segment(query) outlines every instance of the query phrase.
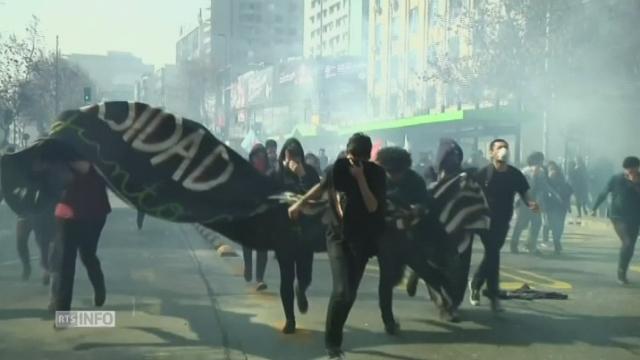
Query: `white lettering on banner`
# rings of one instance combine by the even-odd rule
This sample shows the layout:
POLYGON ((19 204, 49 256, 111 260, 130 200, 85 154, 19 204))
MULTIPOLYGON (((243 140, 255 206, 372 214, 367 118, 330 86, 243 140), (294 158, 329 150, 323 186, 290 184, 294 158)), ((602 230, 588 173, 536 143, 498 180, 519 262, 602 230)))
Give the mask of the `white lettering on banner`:
MULTIPOLYGON (((133 149, 143 152, 154 154, 150 161, 153 166, 157 166, 174 156, 179 156, 183 158, 180 164, 173 174, 172 179, 178 182, 184 177, 187 170, 200 150, 205 131, 201 129, 184 136, 183 119, 156 108, 148 107, 137 117, 135 112, 137 103, 128 103, 128 113, 126 119, 120 124, 113 119, 106 119, 106 108, 110 103, 100 103, 98 107, 98 117, 105 122, 114 131, 123 133, 122 138, 126 143, 130 143, 133 149), (161 125, 165 126, 165 121, 173 121, 175 128, 169 137, 160 141, 151 143, 147 141, 161 125)), ((229 180, 234 170, 234 166, 224 145, 220 144, 206 157, 202 161, 191 173, 187 174, 182 184, 187 189, 193 191, 206 191, 216 187, 229 180), (226 165, 223 171, 219 175, 207 180, 198 180, 218 159, 222 159, 226 165)), ((82 111, 89 111, 92 107, 81 108, 82 111)))
POLYGON ((198 191, 207 191, 227 181, 233 172, 234 166, 230 161, 228 153, 224 145, 220 144, 213 151, 209 156, 205 158, 202 162, 183 182, 183 186, 189 190, 198 191), (206 168, 214 163, 220 157, 226 161, 226 168, 219 176, 208 181, 202 182, 196 182, 196 179, 202 175, 206 168))
POLYGON ((174 117, 167 113, 161 112, 151 122, 135 139, 132 144, 132 147, 137 150, 149 153, 161 152, 175 145, 179 141, 183 134, 182 117, 174 117), (161 142, 153 143, 146 143, 145 141, 158 127, 166 117, 174 118, 175 128, 173 134, 167 139, 161 142))
POLYGON ((112 130, 120 132, 126 130, 132 125, 135 118, 135 107, 133 103, 128 103, 129 109, 127 117, 124 122, 118 123, 105 117, 106 111, 105 104, 101 103, 99 106, 98 116, 105 121, 112 130))
POLYGON ((183 139, 176 145, 155 156, 151 160, 151 164, 155 166, 176 155, 183 157, 183 160, 178 168, 174 173, 172 178, 178 182, 195 156, 200 146, 201 141, 204 136, 204 130, 200 129, 197 131, 192 133, 183 139))
POLYGON ((136 120, 131 127, 127 130, 123 136, 124 142, 130 143, 134 136, 138 135, 142 129, 148 122, 151 118, 154 113, 159 113, 156 115, 161 115, 162 112, 148 106, 144 111, 136 120))

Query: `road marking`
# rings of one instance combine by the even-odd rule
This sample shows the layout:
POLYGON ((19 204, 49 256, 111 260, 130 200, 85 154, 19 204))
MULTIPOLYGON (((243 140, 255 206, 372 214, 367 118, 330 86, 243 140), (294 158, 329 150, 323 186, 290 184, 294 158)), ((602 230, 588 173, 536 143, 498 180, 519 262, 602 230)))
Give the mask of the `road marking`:
POLYGON ((528 284, 534 287, 538 286, 541 287, 562 290, 569 290, 574 289, 570 283, 558 280, 542 275, 529 271, 512 268, 503 266, 501 269, 501 274, 510 278, 518 280, 528 284), (519 275, 515 275, 516 272, 519 275))
POLYGON ((630 268, 631 270, 636 272, 640 272, 640 266, 631 266, 630 268))
MULTIPOLYGON (((22 262, 18 259, 14 259, 12 260, 5 261, 1 263, 0 262, 0 266, 3 266, 16 264, 22 262)), ((38 256, 34 256, 29 259, 33 260, 38 260, 39 258, 38 256)))
MULTIPOLYGON (((574 289, 570 283, 558 280, 532 272, 508 267, 501 267, 501 276, 517 281, 510 281, 500 282, 500 288, 507 290, 516 290, 526 283, 527 284, 535 288, 536 287, 547 288, 559 290, 569 290, 574 289)), ((365 274, 371 276, 379 276, 379 268, 377 265, 367 264, 365 274)), ((405 276, 399 286, 406 286, 406 276, 405 276)), ((640 271, 640 267, 637 267, 637 271, 640 271)))

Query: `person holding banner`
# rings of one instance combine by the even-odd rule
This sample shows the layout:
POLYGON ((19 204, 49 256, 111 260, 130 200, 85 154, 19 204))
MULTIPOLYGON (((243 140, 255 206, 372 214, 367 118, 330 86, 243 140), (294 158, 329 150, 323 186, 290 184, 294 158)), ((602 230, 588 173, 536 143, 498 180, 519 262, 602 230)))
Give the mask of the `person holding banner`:
MULTIPOLYGON (((278 249, 276 253, 280 269, 281 284, 280 289, 280 294, 287 322, 282 330, 286 334, 295 333, 296 327, 294 308, 294 292, 299 311, 304 315, 308 310, 308 302, 306 291, 310 284, 312 279, 313 247, 313 237, 317 235, 317 222, 308 217, 303 217, 294 223, 291 233, 294 239, 289 245, 278 249), (294 283, 297 278, 297 283, 294 289, 294 283)), ((299 194, 304 194, 321 181, 319 175, 313 167, 305 163, 305 154, 301 144, 296 138, 290 138, 283 145, 278 160, 278 169, 274 172, 273 177, 283 190, 299 194)))

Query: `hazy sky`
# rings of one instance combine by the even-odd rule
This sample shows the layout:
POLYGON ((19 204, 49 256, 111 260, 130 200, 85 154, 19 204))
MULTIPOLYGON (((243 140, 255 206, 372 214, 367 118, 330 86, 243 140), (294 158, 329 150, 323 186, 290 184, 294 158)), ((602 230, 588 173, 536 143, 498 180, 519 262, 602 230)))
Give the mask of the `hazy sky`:
POLYGON ((109 50, 129 51, 140 57, 146 62, 157 66, 175 62, 175 43, 178 37, 180 26, 184 26, 186 30, 197 24, 198 9, 208 7, 210 0, 0 0, 0 33, 14 33, 22 35, 33 14, 39 17, 41 30, 45 37, 46 45, 53 50, 55 46, 55 36, 59 34, 62 53, 87 53, 104 54, 109 50))

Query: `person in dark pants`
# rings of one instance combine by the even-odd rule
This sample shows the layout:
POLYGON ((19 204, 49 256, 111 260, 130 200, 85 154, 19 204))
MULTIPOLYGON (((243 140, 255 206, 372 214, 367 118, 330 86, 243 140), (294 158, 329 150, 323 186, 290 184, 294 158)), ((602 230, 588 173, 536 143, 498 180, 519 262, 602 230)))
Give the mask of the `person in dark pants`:
MULTIPOLYGON (((393 335, 399 331, 399 324, 394 317, 392 307, 393 289, 403 278, 405 265, 409 266, 418 277, 424 279, 438 294, 442 294, 448 286, 445 275, 438 269, 430 264, 429 260, 432 255, 427 243, 430 239, 419 238, 411 226, 414 209, 426 209, 429 205, 429 197, 424 179, 417 173, 411 169, 411 155, 405 150, 398 147, 387 147, 379 150, 376 157, 376 163, 385 170, 387 177, 387 214, 385 231, 383 236, 379 238, 378 251, 378 261, 380 268, 379 291, 379 304, 386 333, 393 335)), ((423 218, 419 220, 425 222, 429 221, 428 232, 429 237, 446 237, 444 230, 438 222, 423 218)), ((441 317, 447 317, 451 306, 447 295, 438 298, 435 304, 439 307, 441 317)))
POLYGON ((623 164, 624 172, 611 178, 606 187, 598 197, 594 204, 592 211, 595 214, 598 208, 611 193, 611 203, 609 215, 617 234, 621 241, 621 246, 618 264, 617 277, 620 284, 625 285, 629 283, 627 273, 630 262, 633 255, 639 232, 640 226, 640 158, 631 156, 624 159, 623 164))
POLYGON ((548 194, 545 203, 544 213, 545 217, 545 224, 543 228, 543 242, 548 242, 550 232, 553 239, 555 253, 558 254, 562 251, 562 245, 561 240, 564 232, 566 216, 570 209, 570 204, 572 193, 572 188, 566 180, 560 166, 554 162, 548 162, 549 184, 553 192, 548 194))
POLYGON ((569 181, 574 191, 575 196, 578 219, 581 219, 583 212, 587 216, 587 208, 589 201, 589 177, 587 171, 585 162, 582 157, 578 157, 575 162, 571 162, 569 165, 569 181))
POLYGON ((142 230, 144 222, 145 217, 145 213, 141 211, 137 211, 136 225, 138 230, 142 230))
POLYGON ((49 262, 50 254, 50 246, 53 242, 56 230, 54 210, 50 209, 40 214, 35 214, 23 217, 19 217, 16 224, 16 235, 17 251, 23 267, 22 280, 29 280, 31 272, 30 256, 28 242, 30 235, 33 231, 40 253, 40 264, 43 270, 42 283, 48 286, 50 279, 50 266, 49 262))
POLYGON ((106 299, 106 290, 104 276, 97 254, 98 242, 107 217, 111 210, 104 181, 90 163, 86 161, 72 161, 69 166, 72 175, 70 183, 67 187, 61 200, 56 207, 55 214, 58 221, 58 235, 55 240, 53 254, 53 265, 54 279, 52 283, 52 305, 56 311, 69 311, 71 307, 77 254, 79 254, 94 290, 94 304, 99 307, 103 305, 106 299))
POLYGON ((528 195, 529 185, 523 174, 515 167, 508 165, 508 157, 509 145, 504 139, 494 139, 490 145, 492 164, 478 171, 476 179, 485 193, 491 213, 491 222, 489 230, 481 233, 481 238, 484 248, 484 256, 469 285, 470 291, 470 303, 475 306, 479 305, 480 299, 480 290, 486 281, 488 296, 491 302, 491 307, 494 312, 499 312, 503 311, 499 301, 499 279, 500 251, 505 242, 513 212, 513 206, 515 194, 519 194, 521 199, 528 204, 529 210, 538 211, 538 205, 528 195))
POLYGON ((385 225, 384 212, 386 189, 386 175, 382 168, 369 160, 371 155, 372 143, 369 137, 361 133, 356 133, 348 141, 346 158, 338 159, 328 171, 324 181, 316 186, 295 204, 289 208, 289 216, 294 219, 298 217, 309 200, 317 198, 326 192, 329 198, 332 220, 327 232, 327 250, 330 262, 333 282, 333 288, 329 303, 325 325, 325 344, 330 359, 342 358, 343 329, 356 297, 358 288, 369 258, 376 255, 379 238, 384 231, 385 225))
MULTIPOLYGON (((269 169, 268 158, 266 148, 261 144, 255 144, 249 154, 249 161, 258 172, 264 175, 268 175, 269 169)), ((267 289, 267 285, 264 281, 264 277, 267 263, 268 251, 256 251, 256 291, 263 291, 267 289)), ((243 245, 244 275, 245 282, 251 282, 253 277, 253 249, 243 245)))
MULTIPOLYGON (((528 204, 519 200, 516 210, 516 219, 510 244, 510 249, 512 253, 519 253, 519 245, 520 237, 524 230, 529 226, 529 230, 526 248, 530 254, 539 254, 537 243, 542 225, 542 217, 540 213, 531 211, 528 204)), ((527 159, 527 167, 522 171, 531 188, 530 193, 532 198, 540 202, 552 191, 549 186, 546 172, 543 167, 544 159, 544 155, 540 152, 533 152, 527 159)))
MULTIPOLYGON (((449 297, 450 305, 446 312, 441 312, 441 317, 445 320, 454 322, 459 321, 458 308, 464 299, 469 277, 472 246, 473 237, 482 231, 488 230, 490 222, 488 203, 481 187, 473 178, 477 168, 462 169, 463 152, 459 144, 452 139, 442 138, 440 142, 437 155, 437 166, 438 178, 429 191, 432 204, 429 208, 430 212, 446 230, 445 238, 447 246, 439 252, 436 259, 442 264, 440 266, 447 279, 444 293, 449 297), (452 245, 455 249, 451 250, 452 245)), ((417 288, 418 279, 414 276, 410 276, 407 282, 407 293, 411 296, 415 296, 417 288)), ((432 285, 428 284, 430 294, 434 292, 432 285)))
MULTIPOLYGON (((295 333, 296 325, 294 310, 294 293, 300 313, 305 314, 308 310, 308 302, 306 291, 312 280, 313 247, 314 221, 307 217, 303 217, 293 224, 292 235, 294 239, 289 242, 289 246, 277 249, 276 254, 280 269, 280 294, 286 318, 286 322, 282 331, 286 334, 295 333), (297 284, 293 285, 297 279, 297 284)), ((304 194, 321 181, 319 176, 313 167, 305 163, 305 154, 302 146, 297 139, 291 138, 284 143, 278 160, 278 167, 272 176, 281 186, 283 190, 299 194, 304 194)))

